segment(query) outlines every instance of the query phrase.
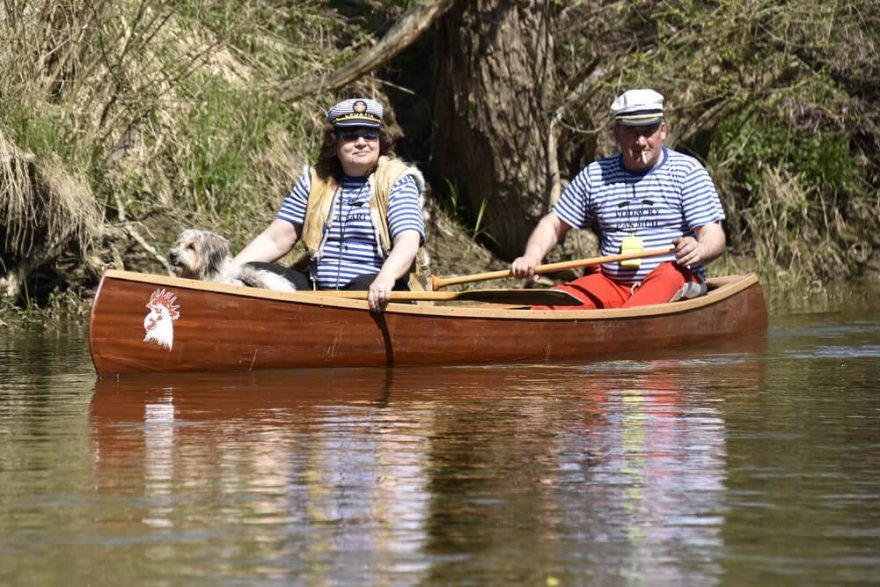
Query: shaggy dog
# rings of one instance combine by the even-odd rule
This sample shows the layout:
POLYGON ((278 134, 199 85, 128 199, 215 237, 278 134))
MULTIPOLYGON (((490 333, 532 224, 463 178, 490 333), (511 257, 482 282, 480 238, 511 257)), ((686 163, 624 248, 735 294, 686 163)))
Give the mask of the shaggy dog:
POLYGON ((213 232, 188 228, 182 232, 168 254, 168 261, 175 274, 181 277, 212 282, 250 286, 281 291, 296 291, 294 284, 284 277, 284 268, 266 263, 247 263, 239 265, 234 262, 230 253, 228 240, 213 232))

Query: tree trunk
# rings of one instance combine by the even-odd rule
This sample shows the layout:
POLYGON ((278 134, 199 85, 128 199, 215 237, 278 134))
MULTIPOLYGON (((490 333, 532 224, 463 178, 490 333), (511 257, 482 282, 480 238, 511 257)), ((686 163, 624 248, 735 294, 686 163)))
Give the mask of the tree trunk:
POLYGON ((498 255, 509 260, 521 254, 530 231, 539 217, 547 211, 551 184, 546 134, 549 122, 550 101, 554 94, 552 22, 553 10, 551 0, 459 0, 444 17, 438 39, 434 92, 435 135, 431 169, 436 189, 443 190, 447 180, 457 188, 459 201, 468 202, 474 223, 485 201, 485 212, 477 228, 498 255))

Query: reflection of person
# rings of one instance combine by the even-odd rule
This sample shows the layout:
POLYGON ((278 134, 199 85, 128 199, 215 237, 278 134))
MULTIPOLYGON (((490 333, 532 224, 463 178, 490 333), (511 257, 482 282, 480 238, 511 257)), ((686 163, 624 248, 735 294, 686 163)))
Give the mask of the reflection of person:
POLYGON ((572 309, 625 307, 668 302, 687 292, 700 289, 705 277, 704 264, 719 256, 724 251, 725 237, 721 223, 724 213, 713 183, 705 169, 694 159, 663 146, 668 131, 663 116, 663 96, 650 88, 626 91, 613 102, 611 109, 615 119, 614 137, 622 153, 592 163, 580 172, 562 195, 552 211, 541 220, 529 238, 523 255, 512 262, 512 272, 519 277, 529 277, 546 254, 573 228, 587 229, 595 221, 601 230, 601 255, 613 255, 634 250, 674 247, 674 253, 665 256, 608 264, 572 282, 558 286, 583 300, 584 306, 565 306, 572 309))
POLYGON ((385 307, 391 290, 408 290, 408 276, 424 236, 422 209, 423 177, 415 167, 410 167, 395 157, 390 140, 382 124, 383 107, 375 100, 360 98, 342 101, 330 109, 325 124, 323 142, 317 162, 312 168, 307 168, 286 198, 272 223, 237 255, 235 262, 273 262, 289 252, 300 239, 308 250, 309 267, 306 273, 291 269, 288 274, 299 289, 334 289, 367 290, 370 307, 375 310, 385 307))

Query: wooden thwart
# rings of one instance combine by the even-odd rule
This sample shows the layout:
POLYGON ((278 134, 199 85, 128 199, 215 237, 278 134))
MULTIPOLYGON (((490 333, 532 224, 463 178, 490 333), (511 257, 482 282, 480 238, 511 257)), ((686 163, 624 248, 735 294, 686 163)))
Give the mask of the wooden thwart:
MULTIPOLYGON (((535 274, 546 273, 622 261, 626 260, 644 258, 664 255, 674 251, 674 247, 659 249, 653 249, 641 251, 561 262, 539 265, 535 267, 535 274)), ((437 290, 447 286, 496 279, 500 279, 513 276, 510 269, 460 276, 455 276, 444 278, 432 276, 432 289, 437 290)))
MULTIPOLYGON (((394 291, 389 294, 390 302, 429 301, 469 301, 504 304, 523 305, 582 305, 581 301, 567 292, 549 289, 477 289, 473 290, 443 292, 437 291, 394 291)), ((367 300, 367 291, 348 291, 326 290, 311 292, 300 292, 304 295, 326 296, 336 298, 367 300)))

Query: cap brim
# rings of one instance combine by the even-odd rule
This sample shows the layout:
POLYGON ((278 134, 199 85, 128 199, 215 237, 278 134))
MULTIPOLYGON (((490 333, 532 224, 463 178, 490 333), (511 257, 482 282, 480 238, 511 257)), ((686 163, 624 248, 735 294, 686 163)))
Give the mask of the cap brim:
POLYGON ((338 122, 333 125, 336 128, 365 128, 363 127, 372 128, 380 128, 381 125, 377 121, 359 120, 348 120, 344 121, 338 122))
POLYGON ((337 118, 333 122, 334 127, 340 128, 353 127, 363 127, 380 128, 381 122, 377 117, 370 115, 349 114, 337 118))
POLYGON ((616 123, 623 126, 649 126, 657 124, 663 121, 663 115, 662 114, 655 114, 645 115, 645 114, 630 116, 624 115, 615 117, 616 123))

